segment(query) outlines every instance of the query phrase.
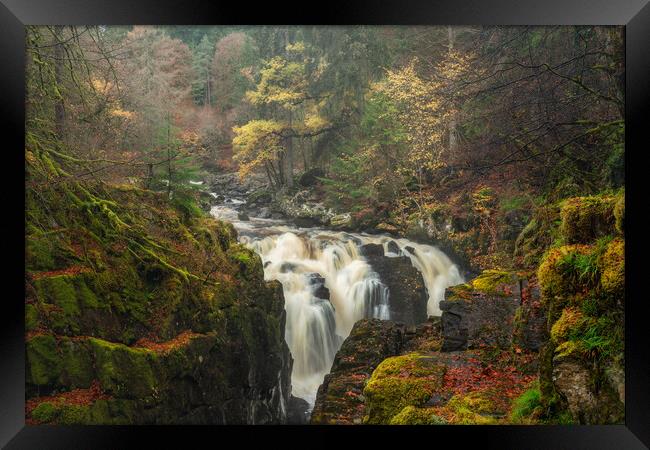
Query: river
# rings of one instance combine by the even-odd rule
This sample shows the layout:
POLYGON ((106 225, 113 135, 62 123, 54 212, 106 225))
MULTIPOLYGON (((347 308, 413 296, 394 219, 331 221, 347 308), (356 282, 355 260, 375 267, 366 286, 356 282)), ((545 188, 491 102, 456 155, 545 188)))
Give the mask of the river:
POLYGON ((247 221, 239 220, 237 209, 245 202, 241 199, 230 198, 223 204, 212 207, 211 214, 216 218, 232 222, 239 234, 239 239, 259 254, 263 261, 265 280, 279 280, 283 287, 287 319, 285 338, 294 359, 292 378, 292 395, 305 399, 313 407, 318 387, 330 369, 336 353, 344 339, 348 336, 355 322, 366 317, 389 319, 390 292, 362 255, 360 249, 365 244, 381 244, 385 255, 391 257, 407 255, 412 264, 422 275, 428 294, 427 311, 429 315, 440 315, 439 302, 443 299, 445 288, 464 281, 458 269, 443 252, 432 246, 415 243, 406 239, 396 239, 386 235, 373 235, 362 233, 351 233, 315 228, 298 228, 284 221, 251 217, 247 221))

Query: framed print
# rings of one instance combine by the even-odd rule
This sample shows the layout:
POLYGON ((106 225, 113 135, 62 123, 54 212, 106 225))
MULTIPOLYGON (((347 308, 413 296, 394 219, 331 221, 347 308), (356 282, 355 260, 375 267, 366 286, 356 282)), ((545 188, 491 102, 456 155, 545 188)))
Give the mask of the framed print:
POLYGON ((164 2, 2 2, 4 112, 7 126, 4 181, 8 209, 3 226, 9 243, 3 329, 2 444, 10 448, 123 448, 137 436, 169 446, 169 436, 284 441, 296 432, 303 446, 351 436, 387 438, 409 446, 409 435, 491 448, 648 448, 649 364, 641 272, 642 147, 650 66, 645 50, 650 34, 650 7, 643 2, 436 2, 328 4, 321 15, 270 6, 164 2))

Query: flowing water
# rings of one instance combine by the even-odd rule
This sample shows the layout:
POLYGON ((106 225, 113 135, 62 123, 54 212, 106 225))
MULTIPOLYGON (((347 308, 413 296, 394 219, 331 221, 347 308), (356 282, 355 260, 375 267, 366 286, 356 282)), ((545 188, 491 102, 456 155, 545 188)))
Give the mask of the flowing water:
POLYGON ((296 228, 283 221, 251 217, 247 222, 239 220, 236 208, 245 202, 238 199, 227 199, 224 204, 212 208, 211 213, 216 218, 232 222, 239 234, 240 240, 259 254, 263 260, 265 280, 279 280, 283 287, 287 317, 285 337, 294 361, 292 376, 292 395, 307 400, 313 407, 318 387, 331 367, 336 353, 342 342, 349 334, 355 322, 363 318, 389 319, 390 292, 360 253, 360 247, 370 243, 383 245, 385 255, 391 257, 406 255, 411 259, 412 264, 422 275, 428 294, 428 315, 440 315, 439 302, 443 299, 445 287, 464 282, 458 269, 443 252, 432 246, 418 244, 405 239, 395 239, 388 236, 340 232, 316 228, 296 228))

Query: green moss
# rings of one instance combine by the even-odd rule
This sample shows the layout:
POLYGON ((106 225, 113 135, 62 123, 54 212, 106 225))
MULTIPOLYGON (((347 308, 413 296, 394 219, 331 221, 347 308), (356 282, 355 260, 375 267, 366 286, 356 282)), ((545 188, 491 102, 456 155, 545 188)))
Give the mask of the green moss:
POLYGON ((65 275, 58 275, 60 276, 44 277, 34 282, 39 296, 42 301, 56 305, 62 309, 67 316, 78 316, 80 312, 79 305, 73 280, 73 277, 65 275))
POLYGON ((563 357, 572 356, 593 361, 600 361, 623 356, 624 334, 622 312, 613 312, 597 318, 589 317, 582 318, 577 325, 567 329, 564 340, 555 350, 556 357, 563 357))
POLYGON ((31 417, 36 421, 41 424, 54 422, 58 416, 59 410, 55 405, 49 402, 43 402, 34 408, 31 413, 31 417))
POLYGON ((567 244, 584 243, 589 243, 602 236, 608 235, 613 233, 615 224, 614 209, 616 198, 609 196, 594 196, 590 197, 576 197, 566 200, 563 205, 560 213, 562 221, 560 229, 562 236, 567 244))
POLYGON ((32 304, 25 304, 25 325, 26 331, 31 331, 37 328, 39 324, 39 313, 37 308, 32 304))
POLYGON ((582 313, 580 309, 573 307, 563 309, 560 318, 552 325, 550 333, 551 339, 556 343, 560 343, 566 341, 573 335, 579 334, 583 328, 587 325, 587 318, 582 313))
POLYGON ((513 401, 512 407, 509 418, 510 422, 514 424, 523 424, 536 423, 537 416, 541 414, 542 407, 541 398, 541 394, 538 381, 535 381, 531 387, 513 401))
POLYGON ((496 424, 497 420, 492 415, 495 409, 490 400, 481 392, 476 391, 465 395, 456 395, 450 399, 445 408, 453 412, 454 420, 454 424, 470 425, 479 425, 496 424))
POLYGON ((585 352, 585 350, 580 340, 569 340, 564 342, 563 342, 555 348, 555 353, 557 358, 563 358, 571 356, 575 356, 579 358, 582 358, 585 352))
POLYGON ((248 279, 259 279, 263 278, 263 273, 262 262, 260 256, 252 250, 246 247, 242 244, 234 244, 228 249, 227 256, 239 267, 238 276, 248 279))
POLYGON ((538 265, 545 251, 559 238, 560 214, 559 208, 555 205, 546 205, 536 208, 533 212, 533 217, 524 228, 517 237, 515 242, 514 255, 523 257, 523 261, 526 266, 530 267, 538 265))
POLYGON ((56 340, 53 335, 37 335, 28 340, 26 344, 27 372, 27 381, 32 384, 37 385, 52 385, 57 381, 61 373, 62 363, 61 358, 58 352, 56 340))
POLYGON ((445 292, 445 301, 464 300, 468 300, 472 298, 473 288, 470 283, 465 283, 459 285, 448 287, 445 292))
POLYGON ((518 277, 514 273, 505 271, 495 270, 485 270, 477 277, 470 282, 471 286, 476 290, 487 294, 498 295, 510 295, 509 289, 513 284, 518 282, 518 277))
POLYGON ((579 287, 578 280, 573 266, 569 261, 573 258, 592 254, 592 247, 584 245, 568 245, 557 248, 551 248, 545 255, 537 271, 539 285, 543 298, 547 301, 558 296, 566 296, 576 291, 579 287))
POLYGON ((440 387, 446 369, 444 365, 432 364, 428 357, 414 353, 406 355, 388 358, 383 361, 374 371, 364 390, 368 414, 366 422, 370 424, 388 424, 390 420, 407 406, 420 406, 429 399, 436 389, 440 387))
POLYGON ((600 282, 602 288, 605 293, 616 297, 622 301, 624 296, 625 280, 625 244, 623 239, 615 239, 610 242, 606 250, 598 260, 601 272, 600 282))
POLYGON ((625 196, 624 192, 619 195, 613 212, 615 219, 615 225, 616 229, 620 234, 624 234, 625 220, 625 196))
POLYGON ((133 424, 134 420, 128 421, 120 421, 112 416, 109 404, 112 400, 98 400, 86 405, 60 403, 44 402, 38 405, 31 413, 31 418, 40 424, 73 425, 107 425, 125 423, 133 424))
POLYGON ((489 295, 506 296, 512 295, 512 290, 518 282, 519 278, 516 273, 507 271, 497 270, 485 270, 478 276, 469 282, 447 288, 445 299, 450 301, 463 299, 468 300, 472 299, 475 293, 480 293, 489 295))
POLYGON ((106 391, 125 398, 141 398, 149 396, 155 393, 157 386, 155 371, 155 362, 157 358, 154 352, 139 348, 131 348, 121 344, 112 343, 99 339, 91 338, 89 341, 93 350, 98 378, 106 391))
POLYGON ((390 425, 443 425, 447 423, 445 419, 435 414, 436 408, 419 408, 412 406, 407 406, 390 420, 390 425))
POLYGON ((26 268, 30 270, 44 271, 56 269, 56 263, 53 254, 55 249, 52 240, 47 238, 46 236, 40 236, 31 234, 26 236, 26 245, 25 250, 26 264, 26 268))
POLYGON ((80 305, 84 308, 99 308, 101 305, 99 300, 93 292, 88 286, 85 281, 82 277, 76 277, 75 281, 75 285, 77 297, 80 305))
POLYGON ((85 341, 80 342, 67 339, 61 342, 62 360, 62 368, 61 383, 66 386, 72 389, 79 388, 88 388, 95 377, 94 364, 92 354, 90 351, 89 344, 85 341))

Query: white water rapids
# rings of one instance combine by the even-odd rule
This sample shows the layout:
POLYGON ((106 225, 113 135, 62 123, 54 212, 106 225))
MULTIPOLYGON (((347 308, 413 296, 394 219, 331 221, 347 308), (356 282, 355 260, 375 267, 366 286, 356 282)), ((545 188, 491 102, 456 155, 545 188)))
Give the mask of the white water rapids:
POLYGON ((394 239, 388 236, 340 232, 314 228, 296 228, 278 220, 253 218, 247 221, 240 221, 235 208, 244 202, 236 199, 228 199, 225 204, 213 207, 210 213, 216 218, 232 222, 239 234, 240 240, 258 253, 263 260, 265 280, 279 280, 283 287, 287 320, 285 337, 294 361, 292 376, 292 395, 305 399, 313 407, 318 387, 331 367, 334 357, 344 338, 348 336, 355 322, 366 317, 389 319, 390 292, 360 253, 360 246, 371 243, 383 245, 385 255, 391 257, 405 255, 409 257, 413 266, 421 273, 428 292, 428 315, 440 315, 439 302, 443 299, 445 287, 464 282, 458 269, 443 252, 432 246, 418 244, 405 239, 394 239), (329 301, 323 287, 329 289, 329 301), (399 253, 394 252, 399 246, 399 253))

